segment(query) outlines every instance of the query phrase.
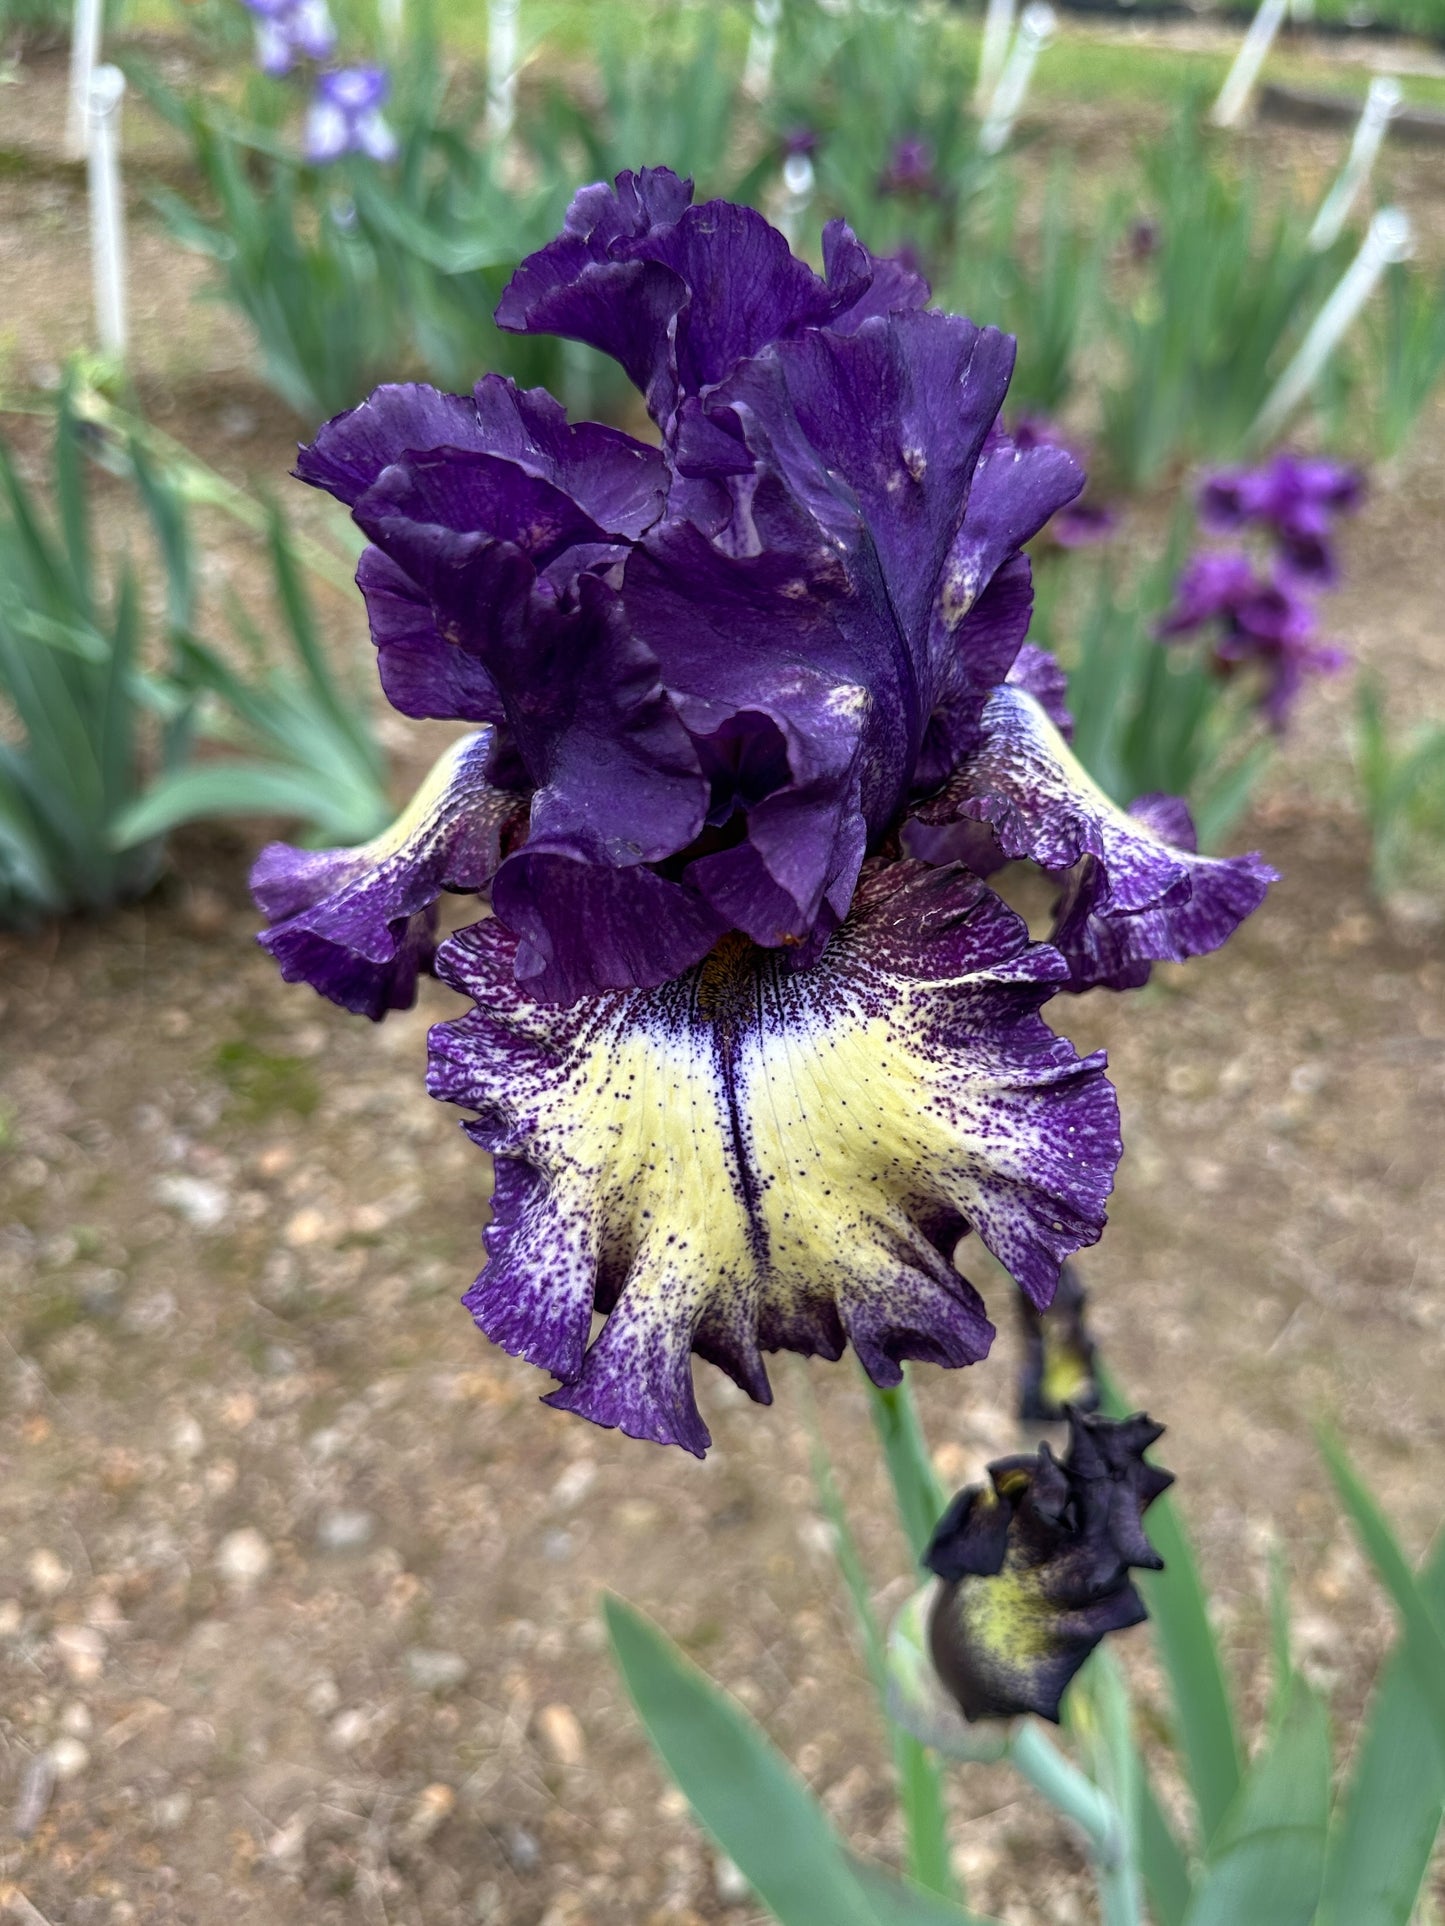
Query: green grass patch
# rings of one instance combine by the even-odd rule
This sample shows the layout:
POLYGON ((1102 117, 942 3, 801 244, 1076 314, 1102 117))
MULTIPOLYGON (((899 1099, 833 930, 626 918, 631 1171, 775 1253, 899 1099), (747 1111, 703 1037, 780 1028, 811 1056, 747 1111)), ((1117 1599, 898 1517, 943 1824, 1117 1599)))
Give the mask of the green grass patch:
POLYGON ((270 1052, 246 1039, 233 1039, 220 1045, 213 1056, 213 1068, 232 1097, 235 1107, 247 1122, 261 1122, 286 1112, 308 1119, 316 1108, 321 1094, 314 1071, 303 1058, 270 1052))

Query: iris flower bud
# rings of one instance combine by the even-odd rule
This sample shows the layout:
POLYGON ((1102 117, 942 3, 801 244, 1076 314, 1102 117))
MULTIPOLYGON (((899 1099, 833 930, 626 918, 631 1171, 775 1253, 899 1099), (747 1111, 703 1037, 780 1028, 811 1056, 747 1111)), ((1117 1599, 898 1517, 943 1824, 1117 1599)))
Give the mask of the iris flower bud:
POLYGON ((1146 1462, 1144 1453, 1164 1429, 1141 1414, 1117 1421, 1070 1410, 1068 1452, 1060 1463, 1045 1443, 1035 1455, 1004 1458, 988 1466, 990 1483, 963 1490, 943 1514, 923 1563, 944 1582, 931 1611, 929 1641, 935 1669, 969 1721, 1030 1713, 1057 1723, 1063 1691, 1104 1635, 1137 1624, 1148 1614, 1129 1576, 1131 1568, 1162 1569, 1162 1562, 1143 1532, 1142 1513, 1173 1482, 1171 1474, 1146 1462))
POLYGON ((1101 1398, 1095 1374, 1096 1347, 1084 1317, 1088 1297, 1074 1267, 1064 1264, 1054 1299, 1043 1312, 1021 1297, 1020 1302, 1026 1349, 1019 1380, 1019 1417, 1023 1422, 1060 1422, 1069 1406, 1080 1412, 1096 1410, 1101 1398))

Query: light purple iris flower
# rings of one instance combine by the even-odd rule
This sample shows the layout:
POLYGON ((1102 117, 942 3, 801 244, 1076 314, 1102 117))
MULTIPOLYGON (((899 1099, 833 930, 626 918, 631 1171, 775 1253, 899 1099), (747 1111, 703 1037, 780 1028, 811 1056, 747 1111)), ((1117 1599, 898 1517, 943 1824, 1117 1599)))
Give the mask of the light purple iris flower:
POLYGON ((261 70, 275 77, 289 72, 299 59, 322 61, 333 51, 338 36, 325 0, 243 0, 255 25, 255 58, 261 70))
POLYGON ((1080 1056, 1039 1014, 1055 990, 1143 981, 1153 963, 1214 950, 1259 903, 1273 874, 1258 857, 1201 858, 1183 804, 1157 796, 1115 809, 1071 757, 1058 664, 1024 643, 1032 604, 1026 544, 1082 487, 1082 471, 1058 446, 1021 447, 1000 424, 1015 344, 996 330, 926 308, 927 283, 830 223, 819 276, 756 211, 720 201, 693 207, 691 184, 659 168, 581 190, 557 239, 521 264, 497 310, 502 328, 576 338, 616 358, 643 393, 657 440, 568 419, 550 395, 486 375, 468 396, 392 384, 318 431, 296 472, 346 503, 369 544, 358 568, 385 693, 403 714, 467 725, 393 828, 360 850, 263 852, 252 882, 282 974, 372 1018, 408 1003, 429 968, 474 1007, 431 1033, 430 1089, 469 1112, 468 1133, 495 1160, 487 1264, 465 1300, 486 1335, 558 1379, 549 1402, 637 1436, 706 1449, 690 1368, 696 1354, 767 1402, 766 1351, 838 1356, 850 1342, 877 1383, 897 1383, 905 1358, 960 1366, 985 1354, 994 1332, 953 1251, 976 1236, 1039 1306, 1050 1301, 1063 1260, 1098 1237, 1121 1140, 1102 1056, 1080 1056), (953 850, 899 853, 912 821, 1036 862, 1059 883, 1054 941, 1042 944, 953 850), (448 891, 491 910, 436 947, 438 899, 448 891))
POLYGON ((359 153, 384 164, 395 159, 398 151, 397 138, 379 111, 389 92, 389 80, 384 70, 373 65, 331 71, 321 74, 305 121, 304 150, 307 160, 318 165, 328 164, 349 153, 359 153))
POLYGON ((1278 544, 1281 568, 1301 581, 1329 587, 1339 578, 1332 540, 1337 517, 1355 512, 1363 499, 1364 483, 1360 470, 1319 458, 1300 458, 1279 452, 1266 466, 1251 470, 1225 470, 1208 477, 1200 492, 1200 523, 1211 534, 1232 534, 1254 526, 1269 532, 1278 544))
POLYGON ((1213 658, 1223 669, 1249 665, 1263 671, 1260 707, 1276 733, 1287 727, 1295 702, 1309 675, 1337 673, 1350 659, 1342 649, 1319 641, 1317 612, 1287 572, 1261 573, 1250 556, 1240 550, 1202 551, 1191 558, 1180 575, 1173 603, 1157 629, 1161 639, 1172 640, 1213 628, 1213 658))

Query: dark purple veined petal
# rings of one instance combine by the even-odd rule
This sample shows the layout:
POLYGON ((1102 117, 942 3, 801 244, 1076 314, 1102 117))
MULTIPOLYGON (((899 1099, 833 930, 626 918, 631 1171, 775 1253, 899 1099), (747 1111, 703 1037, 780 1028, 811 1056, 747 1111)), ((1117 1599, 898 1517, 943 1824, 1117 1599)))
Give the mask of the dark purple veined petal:
POLYGON ((989 825, 1006 860, 1025 858, 1054 873, 1075 872, 1064 891, 1053 939, 1071 966, 1069 988, 1131 987, 1146 980, 1151 962, 1182 959, 1217 949, 1259 904, 1276 874, 1257 854, 1217 859, 1197 855, 1188 810, 1176 798, 1143 797, 1127 812, 1107 797, 1079 763, 1040 703, 1022 687, 1008 683, 990 695, 981 725, 982 739, 943 793, 918 812, 925 823, 946 824, 964 818, 989 825))
MULTIPOLYGON (((393 461, 354 507, 359 526, 431 604, 441 646, 478 662, 497 693, 511 745, 533 787, 531 842, 552 852, 618 869, 658 861, 687 847, 703 827, 709 796, 697 751, 660 679, 657 659, 637 633, 608 578, 609 567, 572 569, 575 553, 592 562, 598 530, 564 491, 500 458, 450 449, 393 461)), ((498 913, 517 900, 520 875, 498 880, 498 913)), ((537 902, 536 915, 567 918, 566 905, 537 902)), ((575 979, 563 994, 577 995, 609 985, 575 979)))
POLYGON ((276 958, 286 981, 307 981, 323 995, 355 1013, 378 1019, 389 1009, 407 1007, 414 1001, 417 975, 429 967, 434 947, 435 905, 443 891, 476 892, 485 888, 497 867, 504 833, 526 809, 520 797, 494 789, 487 780, 492 732, 484 729, 461 739, 441 756, 401 816, 375 839, 355 847, 313 851, 275 842, 262 851, 251 873, 251 890, 270 927, 257 939, 276 958))
POLYGON ((645 397, 655 420, 669 424, 681 400, 718 381, 741 361, 798 331, 879 310, 884 299, 913 308, 927 298, 927 285, 890 264, 877 263, 839 222, 825 248, 825 279, 793 255, 784 237, 754 210, 723 201, 691 206, 692 186, 666 169, 645 169, 582 189, 569 210, 562 235, 522 263, 498 304, 497 325, 516 332, 557 334, 587 342, 618 361, 645 397))
POLYGON ((702 1452, 709 1441, 691 1391, 691 1353, 716 1362, 759 1401, 771 1397, 761 1353, 782 1348, 836 1357, 850 1340, 875 1381, 895 1384, 907 1357, 959 1366, 983 1356, 994 1334, 978 1297, 950 1261, 959 1236, 972 1229, 1036 1303, 1047 1303, 1064 1257, 1098 1238, 1119 1149, 1117 1106, 1100 1056, 1081 1059, 1037 1014, 1065 967, 986 887, 967 874, 903 862, 869 869, 845 923, 808 971, 730 937, 688 974, 655 990, 605 996, 563 1009, 535 1002, 515 980, 512 939, 498 923, 481 923, 449 940, 437 961, 442 978, 475 1000, 474 1012, 431 1032, 431 1091, 478 1114, 467 1130, 497 1161, 488 1263, 466 1301, 488 1336, 562 1380, 549 1402, 632 1434, 702 1452), (608 1316, 593 1342, 593 1305, 608 1316))
POLYGON ((854 335, 813 329, 745 363, 681 418, 677 459, 686 476, 717 491, 687 498, 709 504, 707 543, 692 523, 667 518, 628 563, 623 597, 693 735, 751 712, 771 719, 788 743, 789 783, 748 807, 748 837, 687 872, 732 924, 763 943, 818 941, 842 912, 862 855, 893 828, 911 780, 933 789, 954 768, 988 691, 1006 672, 1027 630, 1032 584, 1020 547, 1083 480, 1071 458, 1055 447, 1020 452, 995 426, 1014 357, 1010 339, 956 317, 902 312, 870 319, 854 335))
POLYGON ((615 429, 592 423, 570 424, 561 405, 543 389, 520 390, 509 379, 488 374, 469 396, 452 395, 420 383, 384 384, 367 401, 327 422, 298 454, 296 475, 352 507, 394 461, 445 448, 507 461, 569 496, 589 521, 616 539, 635 539, 661 515, 668 481, 660 452, 615 429))
POLYGON ((381 683, 388 700, 399 712, 412 718, 501 723, 506 714, 499 692, 479 658, 441 637, 431 599, 392 559, 375 546, 367 546, 359 560, 356 579, 365 600, 381 683))

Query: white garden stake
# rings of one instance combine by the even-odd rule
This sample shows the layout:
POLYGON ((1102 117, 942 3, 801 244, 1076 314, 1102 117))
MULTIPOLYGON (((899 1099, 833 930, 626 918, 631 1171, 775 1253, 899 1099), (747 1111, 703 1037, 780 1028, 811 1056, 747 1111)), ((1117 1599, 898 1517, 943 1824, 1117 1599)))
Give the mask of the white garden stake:
POLYGON ((1254 440, 1266 445, 1274 439, 1307 394, 1389 266, 1407 259, 1412 249, 1413 231, 1409 216, 1399 208, 1387 208, 1375 214, 1359 252, 1316 317, 1305 338, 1262 407, 1252 432, 1254 440))
POLYGON ((1403 91, 1398 81, 1386 75, 1372 79, 1346 162, 1320 208, 1308 237, 1309 246, 1318 253, 1327 250, 1337 239, 1354 204, 1372 171, 1389 122, 1402 105, 1403 91))
POLYGON ((1005 66, 987 112, 979 137, 979 150, 988 155, 997 155, 1007 143, 1025 98, 1037 58, 1053 37, 1056 26, 1056 17, 1052 8, 1041 0, 1033 0, 1024 10, 1005 66))
POLYGON ((783 198, 779 209, 778 226, 791 245, 796 243, 814 194, 816 183, 815 169, 808 154, 791 154, 784 159, 782 170, 783 198))
POLYGON ((1252 22, 1211 112, 1211 120, 1219 127, 1231 127, 1237 124, 1251 95, 1260 70, 1286 14, 1291 0, 1262 0, 1259 9, 1252 22))
POLYGON ((504 143, 509 139, 515 123, 518 58, 518 22, 521 0, 490 0, 488 15, 487 58, 487 130, 494 141, 504 143))
POLYGON ((394 55, 401 50, 404 32, 404 0, 378 0, 378 12, 383 38, 390 52, 394 55))
POLYGON ((94 300, 98 338, 102 352, 118 361, 124 360, 127 344, 124 219, 119 167, 120 108, 126 87, 125 77, 118 67, 106 64, 94 69, 89 96, 88 176, 94 300))
POLYGON ((72 159, 84 158, 88 150, 91 81, 100 52, 103 0, 75 0, 72 22, 65 150, 72 159))
POLYGON ((754 0, 752 29, 748 46, 742 83, 743 89, 750 97, 760 100, 766 97, 771 87, 782 9, 782 0, 754 0))
POLYGON ((974 94, 974 110, 982 116, 996 91, 1005 65, 1014 28, 1015 0, 988 0, 974 94))

